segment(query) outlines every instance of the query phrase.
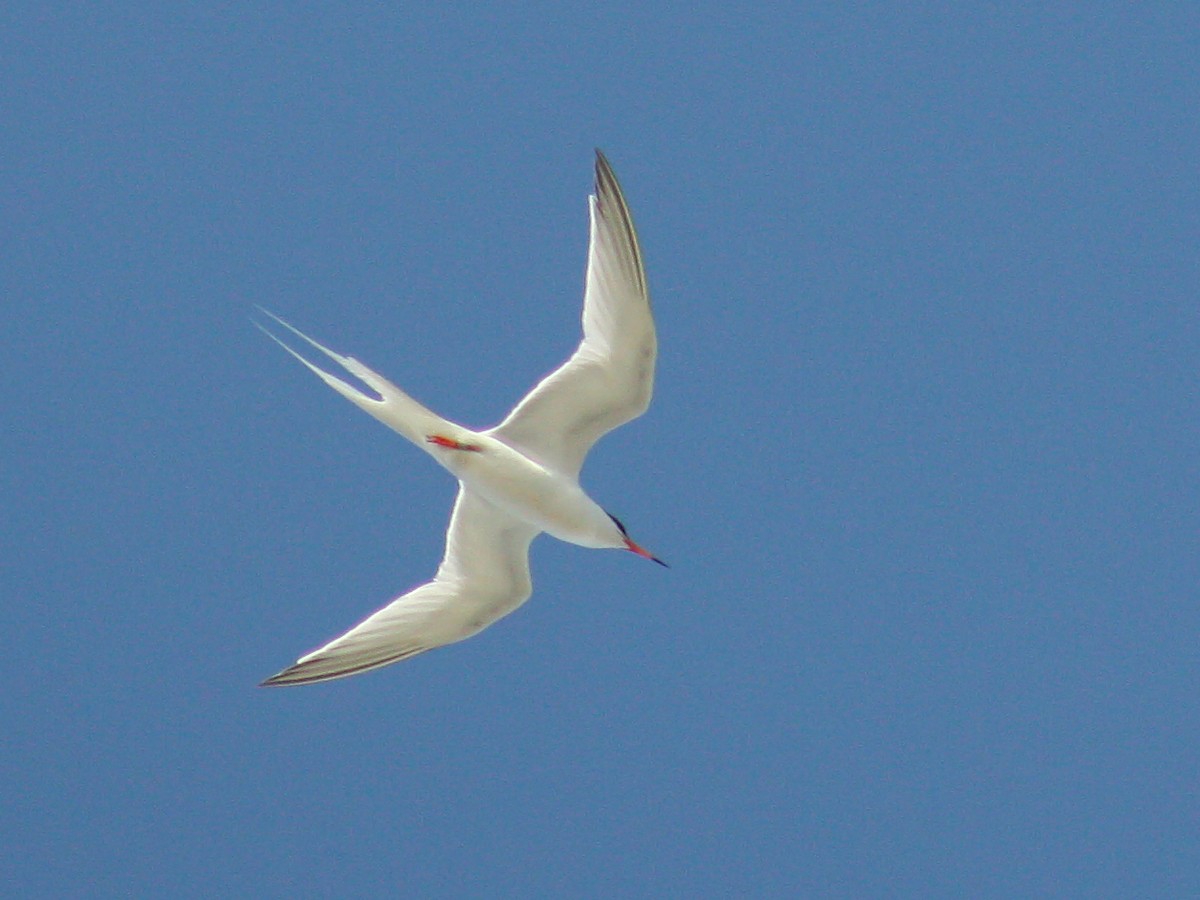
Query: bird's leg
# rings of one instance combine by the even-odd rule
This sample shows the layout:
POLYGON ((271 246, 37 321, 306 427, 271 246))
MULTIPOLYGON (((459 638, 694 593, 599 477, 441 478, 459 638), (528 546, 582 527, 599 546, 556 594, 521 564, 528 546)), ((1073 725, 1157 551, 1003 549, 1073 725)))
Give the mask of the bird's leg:
POLYGON ((476 452, 482 451, 482 446, 475 444, 461 442, 445 436, 436 434, 427 436, 427 442, 432 443, 443 448, 463 451, 476 452))

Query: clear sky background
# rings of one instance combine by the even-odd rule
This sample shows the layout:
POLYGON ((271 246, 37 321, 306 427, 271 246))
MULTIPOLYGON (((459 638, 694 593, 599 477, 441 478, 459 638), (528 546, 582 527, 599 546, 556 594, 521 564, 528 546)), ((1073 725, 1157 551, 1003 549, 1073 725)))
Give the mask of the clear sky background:
POLYGON ((5 896, 746 896, 1182 896, 1200 893, 1199 525, 1200 13, 1194 3, 657 4, 391 5, 15 3, 0 12, 0 385, 0 625, 0 885, 5 896), (255 684, 434 572, 455 485, 420 452, 328 390, 251 326, 254 303, 269 308, 466 424, 490 426, 577 343, 594 146, 613 160, 639 225, 659 326, 659 379, 650 413, 600 442, 583 473, 586 487, 672 568, 539 538, 532 549, 535 593, 528 605, 474 639, 359 678, 306 688, 264 691, 255 684))

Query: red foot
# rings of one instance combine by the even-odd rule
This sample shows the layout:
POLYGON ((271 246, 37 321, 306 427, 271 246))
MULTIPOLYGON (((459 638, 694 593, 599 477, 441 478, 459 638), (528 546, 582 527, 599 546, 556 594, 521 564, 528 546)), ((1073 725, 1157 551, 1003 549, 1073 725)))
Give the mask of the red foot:
POLYGON ((447 449, 474 452, 479 452, 483 449, 480 445, 462 442, 440 435, 428 435, 427 441, 447 449))

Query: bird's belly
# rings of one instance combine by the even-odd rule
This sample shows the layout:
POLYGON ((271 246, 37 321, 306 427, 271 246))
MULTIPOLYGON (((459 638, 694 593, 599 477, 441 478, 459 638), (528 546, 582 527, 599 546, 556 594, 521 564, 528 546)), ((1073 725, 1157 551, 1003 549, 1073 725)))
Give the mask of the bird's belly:
POLYGON ((514 516, 564 541, 587 547, 608 546, 601 535, 607 522, 607 514, 574 482, 543 467, 506 446, 497 451, 490 447, 479 453, 461 453, 460 465, 455 467, 454 474, 471 489, 514 516))

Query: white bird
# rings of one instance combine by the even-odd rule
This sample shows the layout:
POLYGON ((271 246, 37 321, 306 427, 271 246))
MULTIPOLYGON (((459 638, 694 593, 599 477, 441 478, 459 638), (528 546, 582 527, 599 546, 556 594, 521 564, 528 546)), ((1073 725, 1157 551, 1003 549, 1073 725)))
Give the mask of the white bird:
POLYGON ((334 390, 430 454, 459 480, 459 490, 448 528, 444 556, 433 579, 398 598, 340 636, 263 682, 264 686, 305 684, 335 679, 371 670, 471 636, 518 608, 532 593, 527 549, 540 531, 584 547, 625 549, 665 566, 630 538, 621 522, 594 502, 579 485, 578 476, 589 448, 605 433, 643 414, 651 401, 656 354, 656 338, 640 249, 627 203, 606 157, 596 150, 595 193, 589 197, 590 239, 582 320, 583 339, 572 356, 537 385, 498 426, 474 432, 433 413, 359 361, 333 352, 267 311, 263 312, 376 392, 375 398, 311 363, 270 331, 262 329, 334 390))

